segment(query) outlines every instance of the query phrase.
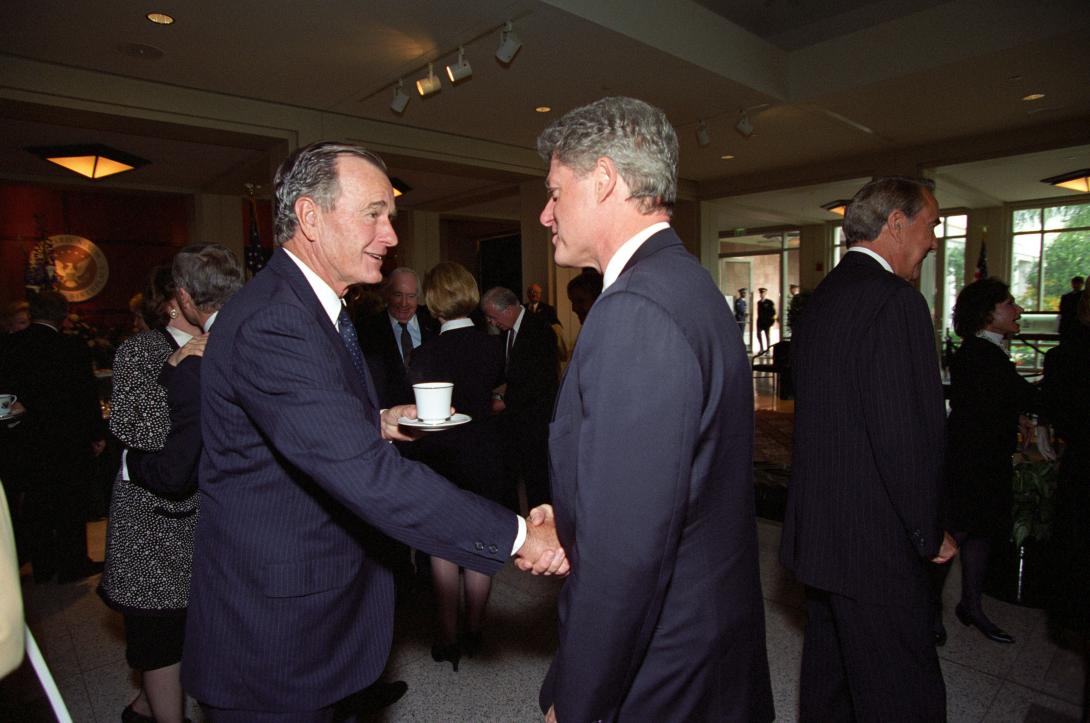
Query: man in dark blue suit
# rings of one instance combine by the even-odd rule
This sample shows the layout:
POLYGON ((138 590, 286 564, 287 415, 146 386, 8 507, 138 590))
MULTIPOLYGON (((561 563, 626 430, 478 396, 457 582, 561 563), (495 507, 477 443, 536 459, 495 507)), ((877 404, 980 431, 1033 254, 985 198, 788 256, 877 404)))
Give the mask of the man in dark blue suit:
POLYGON ((457 488, 422 465, 403 459, 388 441, 409 439, 398 427, 398 418, 417 416, 413 405, 380 409, 356 335, 341 299, 349 284, 378 282, 385 255, 398 242, 391 224, 395 200, 383 163, 376 155, 356 146, 319 143, 295 151, 276 175, 276 241, 280 245, 265 268, 220 311, 203 359, 201 374, 204 449, 199 472, 201 513, 195 537, 192 585, 183 664, 183 686, 203 704, 211 721, 329 721, 336 701, 371 684, 384 669, 391 642, 394 593, 390 571, 371 555, 369 544, 376 531, 479 572, 494 573, 517 551, 521 568, 563 573, 566 563, 545 509, 530 526, 502 507, 457 488))
POLYGON ((587 319, 559 392, 549 439, 552 489, 558 533, 571 561, 572 573, 561 592, 559 646, 541 691, 540 703, 548 718, 563 721, 770 721, 773 717, 758 559, 752 468, 752 384, 746 354, 722 293, 668 224, 676 194, 677 137, 662 111, 630 98, 608 98, 572 111, 548 128, 538 140, 539 153, 549 162, 548 200, 539 220, 550 230, 557 264, 568 267, 591 267, 604 273, 603 290, 587 319))
POLYGON ((924 257, 935 248, 939 210, 929 182, 900 178, 878 178, 862 188, 847 209, 844 228, 850 251, 818 286, 795 330, 791 355, 796 387, 794 453, 781 552, 782 563, 807 587, 807 621, 801 673, 800 721, 945 721, 945 689, 934 645, 928 562, 945 563, 957 552, 954 540, 943 531, 941 516, 944 412, 934 331, 926 301, 914 287, 924 257))

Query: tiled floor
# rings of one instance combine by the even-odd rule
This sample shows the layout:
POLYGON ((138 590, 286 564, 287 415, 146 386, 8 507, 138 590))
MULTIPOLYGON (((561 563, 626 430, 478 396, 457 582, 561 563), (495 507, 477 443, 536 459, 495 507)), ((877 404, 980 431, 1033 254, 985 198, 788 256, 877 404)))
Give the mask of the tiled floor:
MULTIPOLYGON (((393 721, 540 721, 535 698, 556 641, 555 600, 560 581, 523 575, 509 565, 495 578, 484 655, 462 661, 459 672, 430 660, 431 606, 426 595, 408 598, 399 608, 389 674, 410 684, 408 694, 376 720, 393 721)), ((948 643, 939 651, 948 691, 949 720, 956 722, 1005 721, 1035 723, 1074 721, 1078 717, 1084 671, 1080 657, 1048 640, 1044 612, 987 599, 985 605, 992 618, 1016 637, 1015 645, 998 645, 956 622, 952 613, 959 591, 959 572, 952 571, 945 591, 948 643)), ((36 584, 24 576, 23 586, 29 622, 75 721, 114 722, 135 692, 135 682, 125 663, 120 617, 105 607, 94 592, 95 578, 76 585, 36 584)), ((802 590, 778 564, 779 523, 758 521, 768 649, 778 721, 796 721, 798 676, 802 642, 802 590)), ((32 722, 53 720, 27 665, 0 685, 0 721, 32 722)), ((101 560, 105 522, 88 525, 92 552, 101 560)), ((758 396, 757 408, 791 412, 792 403, 776 400, 766 393, 758 396)), ((194 720, 202 720, 195 705, 191 713, 194 720)))

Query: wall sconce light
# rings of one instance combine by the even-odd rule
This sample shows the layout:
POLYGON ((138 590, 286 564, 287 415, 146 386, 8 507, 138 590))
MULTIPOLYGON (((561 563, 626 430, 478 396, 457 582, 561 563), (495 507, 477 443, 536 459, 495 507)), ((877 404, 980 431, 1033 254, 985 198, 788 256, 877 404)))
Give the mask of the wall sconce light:
POLYGON ((473 71, 469 63, 465 58, 465 54, 464 47, 459 47, 457 64, 451 65, 446 65, 447 74, 452 84, 465 79, 471 76, 473 71))
POLYGON ((398 114, 403 113, 411 97, 403 90, 403 81, 399 79, 395 88, 394 96, 389 109, 398 114))
POLYGON ((441 88, 441 81, 434 73, 433 64, 429 63, 427 76, 416 81, 416 85, 418 92, 422 97, 438 92, 441 88))
POLYGON ((845 200, 841 199, 824 204, 822 204, 821 208, 839 216, 844 216, 847 208, 850 203, 850 200, 845 200))
POLYGON ((1052 185, 1057 187, 1085 193, 1090 192, 1090 169, 1083 169, 1077 171, 1066 173, 1044 179, 1040 182, 1052 185))
POLYGON ((495 54, 496 58, 505 65, 511 62, 521 47, 522 43, 514 32, 512 23, 507 20, 501 33, 501 42, 495 54))
POLYGON ((101 144, 80 144, 76 145, 45 147, 29 147, 25 150, 41 158, 87 178, 94 180, 132 170, 150 163, 146 160, 101 144))
POLYGON ((705 121, 701 120, 698 125, 696 132, 696 136, 699 147, 707 147, 711 142, 711 138, 705 121))

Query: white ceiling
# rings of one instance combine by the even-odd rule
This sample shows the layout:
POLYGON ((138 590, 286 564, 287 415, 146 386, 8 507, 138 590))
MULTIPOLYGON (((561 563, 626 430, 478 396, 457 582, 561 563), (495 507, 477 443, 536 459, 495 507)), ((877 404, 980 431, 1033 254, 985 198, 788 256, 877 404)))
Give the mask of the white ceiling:
MULTIPOLYGON (((143 17, 152 6, 143 0, 91 3, 39 0, 0 4, 5 55, 219 94, 225 100, 249 98, 382 122, 395 131, 419 129, 490 142, 525 154, 550 116, 608 94, 636 95, 663 108, 680 132, 682 176, 699 195, 734 195, 774 175, 776 189, 791 188, 794 169, 830 167, 828 186, 815 185, 813 171, 793 190, 743 195, 718 202, 725 227, 815 222, 811 201, 851 196, 866 164, 840 169, 843 159, 893 157, 917 148, 938 168, 941 200, 967 206, 1040 197, 1039 178, 1086 165, 1086 147, 1054 152, 1007 143, 1017 154, 985 161, 959 155, 977 139, 1010 134, 1032 138, 1057 124, 1085 123, 1086 133, 1071 146, 1090 140, 1090 4, 1082 0, 833 0, 819 4, 790 0, 676 0, 668 5, 650 0, 595 4, 576 0, 475 0, 471 3, 382 0, 274 4, 259 0, 165 2, 154 6, 178 17, 172 27, 155 26, 143 17), (429 98, 414 97, 400 117, 388 108, 393 84, 402 76, 410 87, 429 61, 451 62, 463 44, 474 76, 429 98), (511 18, 524 47, 508 67, 493 58, 501 24, 511 18), (756 134, 746 141, 733 129, 742 108, 751 108, 756 134), (120 50, 135 43, 162 51, 158 59, 137 58, 120 50), (705 149, 696 145, 695 126, 705 119, 713 140, 705 149), (1037 104, 1020 101, 1030 91, 1047 93, 1037 104), (542 103, 556 109, 550 115, 533 112, 542 103)), ((272 169, 287 150, 282 134, 211 132, 179 113, 175 125, 33 106, 10 95, 0 102, 0 177, 60 182, 67 177, 21 150, 25 146, 78 142, 104 142, 152 160, 152 164, 111 182, 118 187, 234 193, 246 179, 268 186, 272 169)), ((401 205, 483 216, 516 217, 518 173, 485 172, 471 162, 430 167, 407 150, 390 163, 393 173, 415 187, 401 205)))

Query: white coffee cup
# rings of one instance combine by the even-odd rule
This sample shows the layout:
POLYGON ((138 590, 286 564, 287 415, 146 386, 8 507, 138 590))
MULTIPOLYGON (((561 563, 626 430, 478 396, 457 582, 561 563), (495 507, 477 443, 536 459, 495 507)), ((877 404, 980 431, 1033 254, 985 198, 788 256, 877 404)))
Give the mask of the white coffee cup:
POLYGON ((12 407, 17 399, 17 395, 7 394, 0 394, 0 417, 8 416, 12 411, 12 407))
POLYGON ((413 384, 418 419, 424 422, 441 422, 450 418, 451 401, 452 397, 453 383, 447 382, 425 382, 413 384))

